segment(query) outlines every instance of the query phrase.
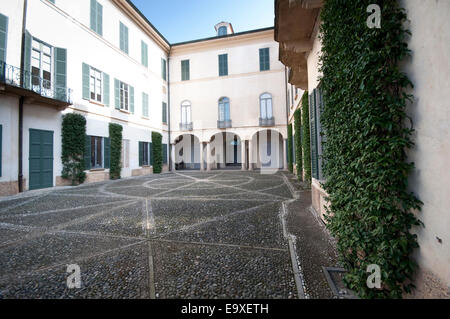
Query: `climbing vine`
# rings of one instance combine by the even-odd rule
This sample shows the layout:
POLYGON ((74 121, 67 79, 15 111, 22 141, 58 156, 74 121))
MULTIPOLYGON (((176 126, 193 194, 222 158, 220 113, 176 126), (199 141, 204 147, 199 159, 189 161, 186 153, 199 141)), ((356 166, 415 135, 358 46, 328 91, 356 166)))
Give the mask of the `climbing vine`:
POLYGON ((288 127, 288 144, 287 148, 288 154, 287 153, 288 161, 288 168, 291 173, 293 172, 293 135, 292 124, 289 124, 288 127))
POLYGON ((322 45, 321 70, 323 74, 321 83, 324 94, 324 108, 321 117, 322 130, 327 138, 324 147, 324 171, 327 179, 323 186, 329 196, 330 204, 327 219, 329 228, 338 241, 338 249, 342 260, 348 272, 345 277, 346 284, 362 298, 401 298, 404 292, 412 290, 411 278, 417 266, 410 256, 414 249, 418 247, 417 236, 410 232, 412 227, 421 224, 412 212, 421 208, 421 202, 407 190, 408 176, 414 164, 406 162, 406 150, 413 146, 410 136, 413 130, 403 124, 407 118, 405 111, 406 105, 413 97, 404 92, 412 84, 404 73, 399 70, 399 63, 410 54, 405 40, 409 33, 403 26, 407 16, 396 0, 326 0, 321 15, 321 35, 322 45), (379 4, 382 14, 381 28, 369 29, 366 22, 369 15, 366 10, 371 3, 379 4), (377 264, 381 271, 381 288, 370 289, 366 283, 368 278, 367 266, 377 264))
POLYGON ((301 113, 300 109, 297 109, 294 113, 294 119, 295 133, 294 137, 295 147, 295 151, 296 157, 295 155, 296 163, 296 169, 298 178, 301 182, 303 179, 303 173, 302 152, 302 143, 301 132, 302 128, 301 123, 301 113))
POLYGON ((110 170, 110 179, 114 180, 121 178, 121 162, 122 140, 122 134, 123 128, 120 124, 109 123, 109 134, 111 142, 111 147, 110 170))
POLYGON ((62 177, 65 179, 70 180, 72 185, 82 184, 86 179, 86 175, 84 171, 85 164, 84 163, 84 153, 86 129, 86 119, 81 114, 70 113, 63 116, 62 121, 62 154, 61 158, 63 167, 62 172, 62 177))
POLYGON ((309 104, 308 91, 305 91, 302 97, 302 129, 303 137, 302 141, 303 157, 303 163, 305 174, 304 182, 311 183, 311 160, 310 139, 310 135, 309 104))
POLYGON ((162 144, 162 136, 160 133, 156 132, 152 132, 152 154, 151 154, 153 161, 153 173, 155 174, 159 174, 162 172, 163 158, 162 160, 163 155, 162 144))

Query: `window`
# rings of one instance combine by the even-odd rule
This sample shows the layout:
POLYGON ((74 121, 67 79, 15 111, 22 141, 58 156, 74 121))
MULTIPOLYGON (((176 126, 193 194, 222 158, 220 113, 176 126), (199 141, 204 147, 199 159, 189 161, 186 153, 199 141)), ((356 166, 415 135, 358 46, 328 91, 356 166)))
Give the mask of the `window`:
POLYGON ((8 23, 8 17, 4 16, 5 15, 0 14, 0 61, 6 62, 6 50, 7 43, 8 23))
POLYGON ((129 85, 122 82, 120 82, 120 109, 127 111, 129 111, 129 85))
POLYGON ((165 80, 167 79, 166 70, 166 60, 162 58, 161 59, 161 74, 163 79, 165 80))
POLYGON ((148 67, 148 45, 143 41, 141 41, 141 63, 146 67, 148 67))
POLYGON ((128 46, 128 27, 126 27, 121 21, 120 24, 120 50, 121 50, 127 54, 129 53, 128 46))
POLYGON ((101 137, 91 136, 91 168, 103 168, 103 138, 101 137))
POLYGON ((259 49, 260 63, 260 71, 263 71, 270 70, 270 61, 269 48, 261 48, 263 49, 259 49))
POLYGON ((272 108, 272 98, 271 94, 267 93, 265 93, 260 96, 260 108, 261 118, 264 119, 270 119, 273 117, 272 108))
POLYGON ((149 117, 149 113, 148 104, 149 99, 148 94, 144 93, 142 93, 142 115, 145 117, 149 117))
POLYGON ((223 55, 219 55, 219 76, 227 76, 228 74, 228 58, 227 54, 221 54, 223 55))
POLYGON ((164 102, 162 102, 162 123, 167 124, 167 104, 164 102))
POLYGON ((226 36, 227 34, 227 27, 225 26, 221 26, 218 30, 218 36, 226 36))
POLYGON ((100 35, 102 35, 102 19, 103 7, 95 0, 91 0, 90 17, 90 26, 93 31, 100 35))
POLYGON ((181 65, 182 81, 186 81, 190 79, 190 67, 189 60, 183 60, 182 62, 181 60, 181 65))
POLYGON ((139 142, 139 166, 148 166, 151 164, 150 159, 151 147, 151 143, 147 142, 139 142))
POLYGON ((33 90, 39 91, 43 88, 44 89, 51 90, 52 78, 52 47, 34 38, 33 37, 32 44, 31 64, 32 82, 33 90))
POLYGON ((186 101, 182 103, 181 108, 181 123, 184 124, 190 124, 191 122, 191 103, 188 101, 186 101))
POLYGON ((122 168, 128 168, 129 166, 129 154, 130 140, 124 139, 122 142, 121 160, 122 168))
POLYGON ((224 97, 219 100, 219 121, 229 121, 230 119, 230 100, 226 97, 224 97))
POLYGON ((100 103, 102 102, 102 72, 99 71, 91 67, 90 70, 90 99, 100 103))

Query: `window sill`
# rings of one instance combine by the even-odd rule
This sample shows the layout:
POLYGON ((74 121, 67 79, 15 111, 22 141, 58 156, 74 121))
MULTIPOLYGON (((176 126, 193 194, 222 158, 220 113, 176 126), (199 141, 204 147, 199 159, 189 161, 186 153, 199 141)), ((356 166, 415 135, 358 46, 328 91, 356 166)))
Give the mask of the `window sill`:
POLYGON ((163 125, 167 126, 169 124, 166 122, 162 122, 162 126, 163 125))
POLYGON ((131 112, 123 109, 120 109, 119 111, 126 114, 131 114, 131 112))
POLYGON ((142 119, 146 120, 150 120, 150 118, 146 116, 141 116, 142 119))
POLYGON ((94 169, 90 169, 89 172, 101 172, 106 170, 103 168, 96 168, 94 169))
POLYGON ((96 106, 106 107, 106 105, 101 103, 94 100, 90 100, 88 101, 92 104, 98 105, 96 106))

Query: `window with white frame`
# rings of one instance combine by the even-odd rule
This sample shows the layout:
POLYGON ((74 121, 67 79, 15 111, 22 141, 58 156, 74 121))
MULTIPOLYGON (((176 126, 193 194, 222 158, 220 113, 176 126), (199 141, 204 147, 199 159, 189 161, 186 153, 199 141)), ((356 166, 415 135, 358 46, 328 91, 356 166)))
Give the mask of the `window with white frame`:
POLYGON ((230 119, 230 102, 229 98, 225 97, 224 97, 219 100, 219 121, 229 121, 230 119))
POLYGON ((52 85, 52 47, 34 38, 33 37, 32 44, 32 59, 31 63, 32 81, 33 89, 51 89, 52 85))
POLYGON ((103 89, 102 83, 103 79, 102 76, 102 72, 92 67, 90 67, 90 99, 97 102, 101 103, 102 101, 102 87, 103 89))
POLYGON ((260 96, 260 114, 262 119, 270 119, 273 117, 272 108, 272 95, 268 93, 265 93, 260 96))
POLYGON ((182 103, 181 108, 181 123, 183 124, 187 124, 191 123, 191 103, 188 101, 186 101, 182 103))
POLYGON ((91 136, 91 168, 103 168, 103 138, 101 137, 91 136))
POLYGON ((120 107, 122 110, 129 111, 129 85, 122 82, 120 82, 120 107))

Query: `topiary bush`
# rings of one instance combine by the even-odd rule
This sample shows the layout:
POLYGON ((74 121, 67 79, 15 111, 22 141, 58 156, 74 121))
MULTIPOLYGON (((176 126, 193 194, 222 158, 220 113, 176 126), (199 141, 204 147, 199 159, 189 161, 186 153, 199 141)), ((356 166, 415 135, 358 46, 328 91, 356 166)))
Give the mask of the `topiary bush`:
POLYGON ((288 155, 287 153, 288 161, 288 168, 291 173, 293 172, 293 141, 292 124, 289 124, 288 127, 288 139, 287 143, 288 143, 287 149, 288 155))
POLYGON ((310 130, 309 107, 309 102, 308 91, 305 91, 302 97, 302 129, 303 137, 302 141, 303 157, 303 162, 304 170, 305 174, 304 181, 311 184, 311 160, 310 137, 310 130))
POLYGON ((151 154, 153 161, 153 173, 156 174, 160 174, 162 171, 163 161, 162 156, 163 158, 162 141, 162 136, 160 133, 156 132, 152 132, 152 154, 151 154))
POLYGON ((323 44, 321 62, 321 83, 324 94, 324 105, 321 122, 326 138, 324 150, 324 172, 327 178, 323 186, 329 197, 330 204, 327 217, 328 227, 338 241, 338 248, 341 258, 348 272, 345 276, 346 285, 363 298, 401 298, 404 292, 410 292, 413 287, 410 280, 417 266, 410 256, 414 249, 418 247, 417 236, 410 233, 412 227, 421 224, 411 211, 420 209, 421 202, 407 190, 408 176, 414 165, 406 161, 406 150, 414 145, 409 138, 413 130, 404 126, 406 115, 405 110, 407 102, 413 98, 403 91, 412 85, 407 76, 399 70, 399 62, 410 54, 405 39, 409 33, 403 26, 407 16, 396 0, 326 0, 321 15, 321 39, 323 44), (381 7, 382 16, 381 29, 369 29, 366 23, 368 16, 365 9, 374 2, 381 7), (369 289, 366 283, 368 278, 367 265, 377 264, 381 270, 381 289, 369 289))
POLYGON ((111 152, 110 159, 110 179, 112 180, 121 179, 121 163, 122 141, 122 134, 123 128, 120 124, 109 123, 109 132, 111 152))
POLYGON ((301 113, 300 109, 297 109, 294 113, 294 118, 295 132, 294 139, 295 145, 296 163, 296 167, 298 179, 301 181, 303 180, 303 174, 302 153, 302 145, 301 132, 302 128, 301 123, 301 113))
POLYGON ((84 161, 84 154, 86 130, 86 118, 80 114, 70 113, 62 116, 62 154, 61 158, 63 167, 62 172, 62 177, 65 179, 70 180, 72 185, 77 185, 82 183, 86 180, 86 175, 84 171, 85 166, 84 161))

